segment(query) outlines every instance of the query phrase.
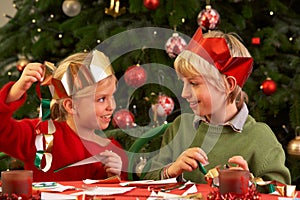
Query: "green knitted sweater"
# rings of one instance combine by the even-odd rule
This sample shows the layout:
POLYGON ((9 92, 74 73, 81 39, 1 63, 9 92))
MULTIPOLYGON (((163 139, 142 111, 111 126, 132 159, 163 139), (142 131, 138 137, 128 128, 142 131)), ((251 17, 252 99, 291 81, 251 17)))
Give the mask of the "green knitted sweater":
MULTIPOLYGON (((175 161, 180 154, 185 150, 191 147, 201 147, 207 154, 209 164, 204 167, 208 170, 220 165, 226 164, 229 158, 236 155, 241 155, 248 163, 250 171, 256 177, 260 177, 264 180, 275 180, 283 183, 290 184, 291 180, 289 169, 285 165, 285 154, 281 145, 272 131, 265 123, 256 122, 254 118, 249 115, 244 125, 241 133, 235 131, 229 126, 214 126, 204 122, 200 123, 199 128, 195 129, 193 124, 194 114, 183 114, 176 118, 163 135, 162 146, 158 154, 151 159, 151 169, 145 174, 144 179, 150 179, 157 180, 161 179, 161 171, 164 166, 175 161)), ((199 183, 206 183, 203 174, 197 169, 191 172, 183 172, 184 179, 199 183)))

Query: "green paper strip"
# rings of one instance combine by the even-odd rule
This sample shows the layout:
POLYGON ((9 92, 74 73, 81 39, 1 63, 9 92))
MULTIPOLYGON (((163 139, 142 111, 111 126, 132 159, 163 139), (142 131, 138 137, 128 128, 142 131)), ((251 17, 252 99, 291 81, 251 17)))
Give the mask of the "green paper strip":
POLYGON ((43 99, 41 100, 42 112, 42 121, 44 121, 50 119, 50 100, 48 99, 43 99))
POLYGON ((271 193, 275 192, 276 188, 275 188, 274 184, 270 184, 268 185, 269 191, 269 193, 271 193))
POLYGON ((34 162, 35 166, 39 169, 41 169, 41 162, 44 152, 45 151, 37 151, 36 154, 35 161, 34 162))

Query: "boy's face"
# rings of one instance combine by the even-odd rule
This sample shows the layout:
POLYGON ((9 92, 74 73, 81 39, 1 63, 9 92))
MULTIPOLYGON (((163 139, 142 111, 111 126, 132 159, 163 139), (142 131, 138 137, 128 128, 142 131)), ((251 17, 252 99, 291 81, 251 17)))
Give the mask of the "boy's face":
POLYGON ((109 79, 103 84, 98 84, 94 91, 95 91, 94 95, 88 95, 90 96, 80 98, 76 100, 74 105, 77 106, 76 114, 77 115, 73 117, 76 118, 76 125, 86 129, 99 129, 103 130, 108 127, 112 117, 112 115, 116 107, 114 96, 113 96, 116 90, 116 84, 114 79, 109 79))
MULTIPOLYGON (((201 75, 193 77, 182 77, 181 79, 184 85, 182 91, 182 97, 187 100, 191 108, 195 114, 203 117, 207 117, 211 119, 213 115, 213 117, 219 117, 220 112, 224 111, 226 105, 225 100, 226 98, 225 91, 221 91, 215 86, 214 86, 207 81, 201 75)), ((220 115, 220 117, 222 116, 224 115, 220 115)), ((216 121, 219 119, 215 119, 216 121)))

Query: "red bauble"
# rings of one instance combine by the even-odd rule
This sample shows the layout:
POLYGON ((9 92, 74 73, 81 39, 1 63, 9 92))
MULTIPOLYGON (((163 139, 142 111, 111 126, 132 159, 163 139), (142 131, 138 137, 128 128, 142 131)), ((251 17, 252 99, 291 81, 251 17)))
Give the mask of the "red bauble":
POLYGON ((164 95, 159 95, 158 98, 157 103, 152 105, 152 110, 156 110, 157 115, 163 117, 168 115, 173 111, 174 107, 174 102, 172 98, 168 96, 164 95))
POLYGON ((146 8, 150 10, 155 10, 159 7, 160 3, 160 0, 143 0, 143 3, 146 8))
POLYGON ((134 116, 129 110, 125 109, 120 109, 114 113, 112 123, 115 128, 119 127, 120 128, 129 128, 133 127, 134 123, 134 116))
POLYGON ((211 30, 215 29, 218 25, 220 21, 220 16, 218 12, 214 9, 212 9, 210 5, 207 5, 205 9, 204 9, 199 13, 197 18, 197 22, 200 27, 205 30, 211 30))
POLYGON ((131 66, 126 70, 124 75, 124 79, 127 85, 131 86, 132 87, 139 87, 143 85, 146 82, 147 78, 147 74, 144 68, 138 65, 134 65, 132 66, 131 66))
POLYGON ((271 79, 272 78, 267 78, 262 84, 260 87, 261 90, 262 88, 263 93, 268 96, 271 95, 276 92, 277 88, 276 82, 271 79))
POLYGON ((258 37, 253 37, 251 41, 253 45, 260 45, 260 38, 258 37))
POLYGON ((22 72, 26 66, 29 62, 25 57, 22 57, 17 61, 16 66, 17 70, 20 72, 22 72))
POLYGON ((181 53, 184 48, 185 48, 187 44, 185 40, 181 37, 177 34, 179 33, 173 33, 172 37, 170 37, 167 41, 165 45, 165 49, 170 58, 174 58, 180 53, 181 53))

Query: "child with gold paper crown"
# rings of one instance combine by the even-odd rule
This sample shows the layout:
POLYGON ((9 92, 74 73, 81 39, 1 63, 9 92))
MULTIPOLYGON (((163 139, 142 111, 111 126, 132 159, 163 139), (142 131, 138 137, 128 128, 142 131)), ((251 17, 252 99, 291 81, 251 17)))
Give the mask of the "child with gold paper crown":
POLYGON ((256 177, 260 177, 264 180, 273 180, 289 184, 291 180, 289 171, 285 165, 285 154, 281 145, 270 128, 264 123, 256 122, 254 118, 249 115, 246 103, 246 94, 241 90, 252 70, 253 60, 248 51, 240 41, 232 34, 225 34, 220 31, 210 31, 202 35, 202 31, 199 27, 185 50, 179 54, 175 61, 174 66, 179 77, 183 82, 182 97, 186 99, 194 114, 182 114, 176 118, 163 135, 162 146, 157 156, 153 158, 151 170, 146 173, 144 179, 163 179, 177 177, 182 177, 187 180, 200 183, 206 183, 204 176, 205 172, 198 169, 198 162, 208 170, 227 164, 248 170, 256 177))
POLYGON ((122 149, 121 145, 115 140, 99 136, 94 131, 95 129, 102 130, 108 128, 115 106, 114 93, 116 89, 116 85, 117 81, 109 60, 102 52, 95 50, 93 52, 85 53, 77 53, 70 56, 60 62, 57 69, 53 64, 46 61, 44 65, 39 63, 31 63, 27 65, 18 81, 6 84, 0 91, 0 117, 1 121, 0 130, 0 150, 24 162, 24 169, 33 170, 33 177, 34 181, 59 181, 91 179, 104 179, 116 175, 126 178, 125 170, 127 163, 126 153, 122 149), (36 81, 42 85, 49 85, 53 98, 51 104, 51 120, 31 119, 14 120, 11 115, 26 101, 26 92, 36 81))

